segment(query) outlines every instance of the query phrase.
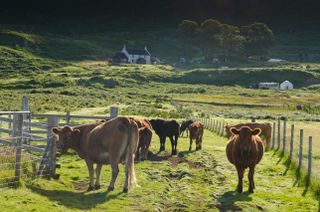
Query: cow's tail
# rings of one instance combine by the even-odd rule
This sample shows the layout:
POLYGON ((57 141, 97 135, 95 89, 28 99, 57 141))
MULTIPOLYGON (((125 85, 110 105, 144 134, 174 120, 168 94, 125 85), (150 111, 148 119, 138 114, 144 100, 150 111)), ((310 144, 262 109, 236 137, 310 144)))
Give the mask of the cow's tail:
POLYGON ((137 124, 133 121, 130 121, 130 123, 128 127, 128 144, 126 152, 126 168, 128 172, 129 179, 128 180, 129 188, 132 187, 137 186, 137 182, 135 173, 134 162, 135 155, 137 148, 139 136, 138 132, 138 128, 137 124))

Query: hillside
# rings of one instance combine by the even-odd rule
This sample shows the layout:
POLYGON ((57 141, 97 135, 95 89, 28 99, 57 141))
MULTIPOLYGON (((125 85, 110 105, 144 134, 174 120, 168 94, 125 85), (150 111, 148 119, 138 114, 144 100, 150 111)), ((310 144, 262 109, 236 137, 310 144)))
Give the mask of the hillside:
MULTIPOLYGON (((297 62, 281 65, 268 65, 255 61, 227 64, 231 68, 217 68, 207 64, 195 64, 184 67, 178 65, 179 58, 186 54, 198 56, 199 51, 180 41, 177 37, 175 28, 177 23, 165 24, 148 22, 137 22, 134 26, 128 25, 124 20, 102 23, 98 21, 95 25, 87 23, 76 23, 68 20, 58 25, 0 25, 0 68, 1 110, 14 109, 19 109, 22 95, 27 95, 31 100, 32 110, 40 112, 55 112, 76 111, 98 107, 107 107, 112 104, 120 107, 122 114, 139 114, 169 117, 184 117, 192 112, 199 113, 206 111, 217 111, 216 107, 201 105, 196 107, 196 112, 189 109, 196 106, 188 103, 178 102, 174 100, 190 100, 191 95, 195 101, 229 104, 236 102, 256 106, 268 104, 277 109, 265 109, 266 116, 270 115, 277 116, 288 109, 280 107, 286 103, 290 104, 290 113, 294 111, 294 116, 305 118, 305 114, 294 109, 296 104, 318 103, 318 96, 313 92, 318 89, 320 64, 316 63, 303 63, 297 62), (130 65, 115 66, 107 62, 108 58, 121 49, 124 43, 128 46, 138 48, 147 45, 153 56, 160 58, 166 65, 148 65, 144 66, 130 65), (259 91, 247 88, 255 85, 261 81, 280 81, 291 80, 298 89, 294 92, 286 91, 279 93, 271 91, 259 91)), ((310 55, 316 55, 315 46, 318 42, 317 38, 309 41, 300 35, 309 35, 306 30, 293 33, 285 30, 280 33, 275 33, 279 41, 270 54, 286 58, 296 58, 299 49, 310 51, 310 55)), ((260 113, 258 107, 244 115, 240 106, 234 114, 246 117, 260 113)), ((217 114, 229 114, 221 106, 217 114)), ((96 113, 105 113, 102 109, 96 113)))

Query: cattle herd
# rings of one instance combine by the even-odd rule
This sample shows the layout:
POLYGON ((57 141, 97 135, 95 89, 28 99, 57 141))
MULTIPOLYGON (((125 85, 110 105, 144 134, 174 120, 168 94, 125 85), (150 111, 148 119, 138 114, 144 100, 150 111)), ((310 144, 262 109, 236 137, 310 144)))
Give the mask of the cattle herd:
MULTIPOLYGON (((169 137, 171 144, 171 154, 176 156, 177 150, 178 138, 186 131, 188 137, 188 130, 190 142, 189 151, 191 151, 193 140, 195 140, 196 150, 202 150, 202 140, 204 132, 204 124, 198 121, 186 120, 180 126, 177 121, 173 120, 151 119, 131 117, 117 117, 110 120, 100 120, 93 123, 80 125, 74 127, 66 126, 62 128, 52 128, 53 133, 58 136, 57 146, 61 153, 66 152, 69 148, 74 150, 78 153, 79 157, 85 160, 89 173, 89 184, 88 191, 100 189, 100 173, 103 164, 110 164, 112 171, 112 178, 107 191, 112 191, 119 172, 118 164, 124 161, 125 167, 125 180, 123 192, 128 192, 129 188, 137 185, 134 165, 135 159, 146 160, 148 156, 149 148, 152 138, 153 131, 159 136, 160 144, 159 152, 164 151, 166 138, 169 137), (95 171, 93 164, 97 164, 95 171), (94 184, 94 172, 96 176, 94 184)), ((242 192, 242 181, 245 169, 249 167, 249 192, 252 193, 255 186, 253 178, 255 166, 262 159, 264 148, 269 146, 271 135, 271 125, 268 123, 247 123, 230 126, 226 126, 226 130, 229 140, 226 146, 227 159, 237 168, 239 184, 237 188, 238 192, 242 192), (263 141, 259 136, 260 134, 264 139, 263 141)))

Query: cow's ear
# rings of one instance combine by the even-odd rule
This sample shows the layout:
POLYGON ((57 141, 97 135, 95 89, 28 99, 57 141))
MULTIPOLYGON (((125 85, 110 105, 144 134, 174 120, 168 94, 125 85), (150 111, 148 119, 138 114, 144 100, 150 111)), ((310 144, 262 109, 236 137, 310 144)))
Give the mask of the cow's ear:
POLYGON ((256 128, 252 131, 252 135, 258 135, 262 132, 260 128, 256 128))
POLYGON ((78 129, 73 129, 73 133, 76 134, 80 133, 80 130, 78 129))
POLYGON ((240 131, 241 130, 236 129, 238 128, 233 127, 231 129, 230 127, 230 132, 235 135, 238 135, 240 131))
POLYGON ((53 129, 52 127, 52 132, 55 134, 60 134, 58 133, 62 130, 60 128, 54 127, 53 129))

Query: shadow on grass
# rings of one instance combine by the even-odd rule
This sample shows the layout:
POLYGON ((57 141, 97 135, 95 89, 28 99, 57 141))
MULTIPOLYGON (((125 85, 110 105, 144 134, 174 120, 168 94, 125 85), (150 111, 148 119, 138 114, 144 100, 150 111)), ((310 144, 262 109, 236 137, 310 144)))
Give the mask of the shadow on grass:
POLYGON ((276 163, 277 165, 281 162, 284 157, 284 152, 283 151, 279 154, 279 158, 277 162, 276 163))
POLYGON ((160 156, 160 152, 157 152, 155 155, 153 152, 149 152, 148 155, 148 160, 153 161, 161 161, 166 160, 171 157, 171 154, 161 154, 160 156))
POLYGON ((195 150, 190 150, 192 151, 185 150, 187 151, 179 151, 178 153, 178 157, 183 157, 188 156, 188 155, 193 153, 197 151, 195 150))
POLYGON ((285 171, 284 171, 283 175, 287 175, 287 173, 291 166, 291 161, 289 157, 284 163, 284 164, 286 167, 285 171))
POLYGON ((247 191, 242 193, 241 194, 236 191, 230 191, 226 192, 217 198, 218 203, 219 203, 218 207, 220 211, 237 211, 241 210, 241 208, 234 204, 238 201, 252 201, 252 199, 249 195, 251 194, 247 191))
POLYGON ((109 192, 107 191, 97 193, 95 192, 76 192, 64 190, 47 190, 43 188, 36 186, 31 186, 26 186, 34 192, 40 195, 45 196, 51 201, 54 201, 66 207, 74 209, 81 209, 86 210, 91 209, 100 204, 113 199, 117 199, 119 195, 123 194, 122 192, 116 193, 109 192))

